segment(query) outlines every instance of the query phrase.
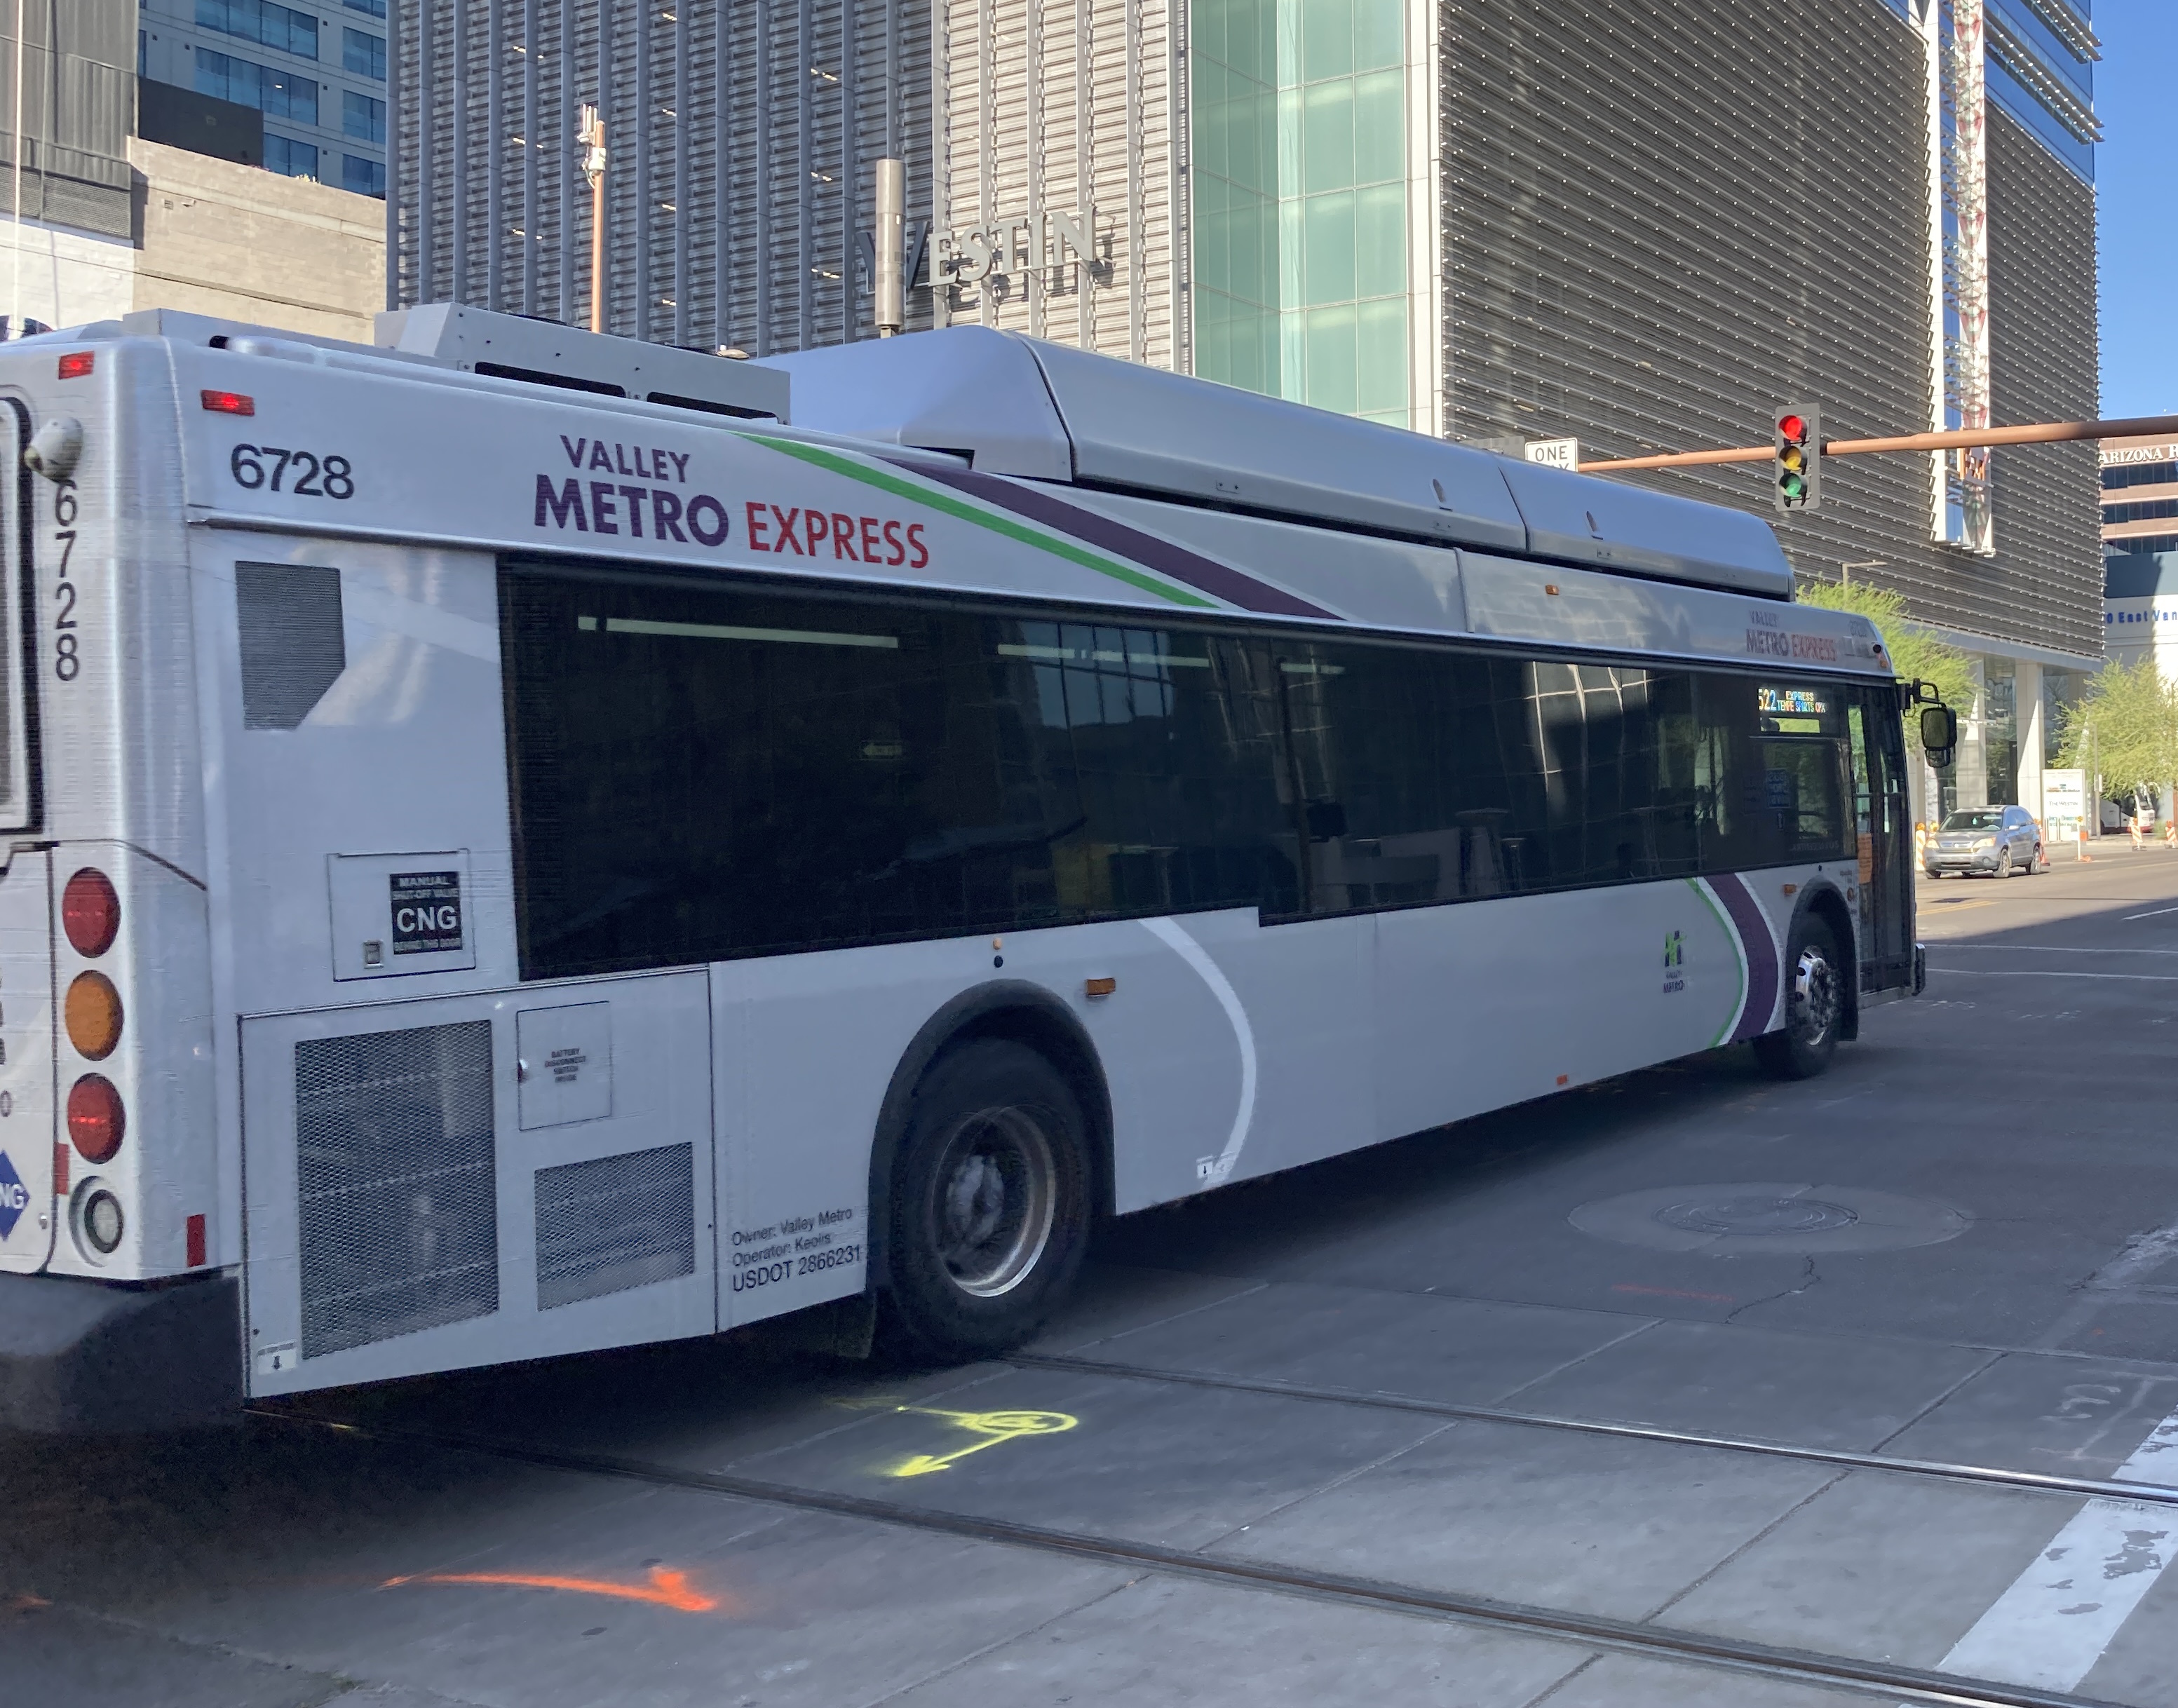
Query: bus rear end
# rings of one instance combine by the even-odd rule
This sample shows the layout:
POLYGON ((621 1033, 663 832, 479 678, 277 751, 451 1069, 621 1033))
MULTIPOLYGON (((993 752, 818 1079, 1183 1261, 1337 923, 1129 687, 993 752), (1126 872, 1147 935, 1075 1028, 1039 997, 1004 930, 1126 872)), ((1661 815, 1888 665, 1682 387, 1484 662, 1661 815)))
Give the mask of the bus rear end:
POLYGON ((157 345, 67 341, 64 335, 11 344, 0 361, 0 537, 4 545, 5 690, 0 707, 0 1427, 41 1432, 134 1430, 232 1414, 240 1394, 239 1313, 231 1267, 238 1238, 223 1204, 215 1113, 208 913, 171 369, 157 345))

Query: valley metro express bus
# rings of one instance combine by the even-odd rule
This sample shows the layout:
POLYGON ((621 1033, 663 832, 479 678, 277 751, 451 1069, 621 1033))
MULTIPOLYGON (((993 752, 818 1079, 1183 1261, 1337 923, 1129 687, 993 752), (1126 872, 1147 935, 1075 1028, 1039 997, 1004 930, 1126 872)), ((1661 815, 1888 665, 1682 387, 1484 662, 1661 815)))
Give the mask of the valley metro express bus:
POLYGON ((972 326, 747 364, 442 305, 386 315, 370 348, 157 310, 0 347, 7 620, 19 641, 0 711, 0 1427, 136 1430, 230 1414, 246 1399, 691 1336, 820 1306, 947 1359, 999 1352, 1029 1333, 1075 1278, 1092 1223, 1739 1040, 1782 1075, 1815 1073, 1872 1004, 1918 989, 1899 683, 1869 623, 1793 603, 1787 561, 1758 518, 972 326))

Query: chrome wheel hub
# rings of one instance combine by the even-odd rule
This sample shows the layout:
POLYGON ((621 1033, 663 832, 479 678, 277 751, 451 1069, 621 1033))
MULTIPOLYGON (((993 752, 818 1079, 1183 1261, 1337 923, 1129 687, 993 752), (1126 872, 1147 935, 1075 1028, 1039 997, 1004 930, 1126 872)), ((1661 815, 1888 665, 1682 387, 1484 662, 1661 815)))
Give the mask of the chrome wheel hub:
POLYGON ((1837 974, 1826 955, 1816 946, 1804 947, 1793 969, 1789 1019, 1790 1028, 1801 1043, 1819 1044, 1836 1023, 1841 1004, 1837 974))
POLYGON ((1056 1184, 1052 1144, 1040 1124, 1027 1111, 1000 1107, 971 1114, 953 1130, 936 1171, 933 1209, 936 1250, 954 1284, 974 1297, 994 1297, 1013 1289, 1033 1270, 1050 1237, 1056 1211, 1056 1184))

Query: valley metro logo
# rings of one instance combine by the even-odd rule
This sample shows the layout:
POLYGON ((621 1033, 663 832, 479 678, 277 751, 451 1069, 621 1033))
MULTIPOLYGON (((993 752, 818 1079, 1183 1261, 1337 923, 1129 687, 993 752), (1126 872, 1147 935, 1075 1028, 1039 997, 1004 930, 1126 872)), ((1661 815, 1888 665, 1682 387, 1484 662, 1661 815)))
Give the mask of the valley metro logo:
POLYGON ((29 1206, 30 1195, 6 1153, 0 1151, 0 1241, 10 1237, 18 1220, 29 1206))
POLYGON ((1663 963, 1666 970, 1681 967, 1683 963, 1683 933, 1674 930, 1665 939, 1663 963))

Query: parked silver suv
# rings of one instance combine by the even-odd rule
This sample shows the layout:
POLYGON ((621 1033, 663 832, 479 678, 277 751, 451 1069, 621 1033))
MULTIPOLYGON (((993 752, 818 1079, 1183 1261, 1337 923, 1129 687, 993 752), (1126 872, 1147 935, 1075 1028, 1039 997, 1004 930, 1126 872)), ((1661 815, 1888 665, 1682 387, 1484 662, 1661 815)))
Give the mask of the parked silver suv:
POLYGON ((2031 874, 2042 868, 2044 852, 2039 826, 2025 808, 2014 805, 1956 810, 1948 815, 1924 851, 1924 869, 1931 879, 1951 872, 2006 878, 2022 871, 2031 874))

